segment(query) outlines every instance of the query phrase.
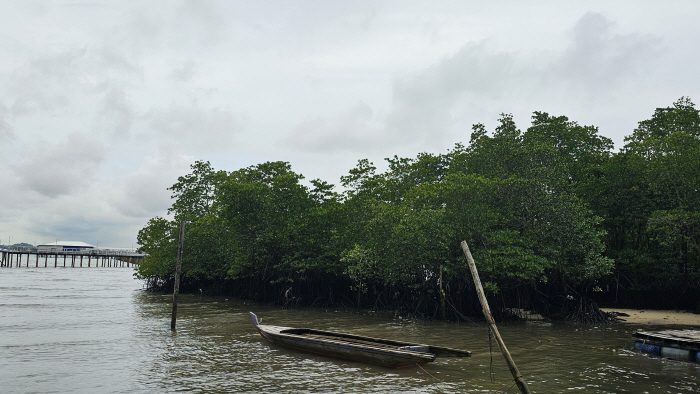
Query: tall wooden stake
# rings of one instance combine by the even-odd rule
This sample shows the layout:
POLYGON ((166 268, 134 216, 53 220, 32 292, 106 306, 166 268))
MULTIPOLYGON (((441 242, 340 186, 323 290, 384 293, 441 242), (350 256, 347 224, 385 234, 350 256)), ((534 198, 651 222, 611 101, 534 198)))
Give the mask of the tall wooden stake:
POLYGON ((184 238, 185 226, 185 221, 182 219, 180 228, 178 250, 175 277, 173 300, 172 316, 171 321, 171 330, 176 330, 177 310, 177 302, 179 291, 179 287, 181 272, 182 258, 184 238))
POLYGON ((445 299, 446 295, 443 286, 443 267, 444 266, 440 265, 439 287, 441 302, 441 318, 445 320, 446 314, 445 299))
POLYGON ((461 244, 462 249, 467 259, 473 278, 484 315, 494 335, 511 372, 518 387, 523 394, 531 394, 522 376, 519 372, 506 346, 501 337, 489 308, 483 288, 472 256, 469 249, 466 241, 462 241, 461 244))

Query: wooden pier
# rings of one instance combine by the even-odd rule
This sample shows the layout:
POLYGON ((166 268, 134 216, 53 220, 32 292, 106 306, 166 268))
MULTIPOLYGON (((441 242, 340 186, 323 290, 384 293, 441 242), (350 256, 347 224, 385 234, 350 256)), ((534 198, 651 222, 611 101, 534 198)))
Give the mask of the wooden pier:
POLYGON ((635 344, 635 349, 639 350, 645 353, 685 361, 700 362, 700 331, 696 330, 675 330, 653 331, 640 331, 634 332, 635 344))
POLYGON ((59 267, 85 268, 102 267, 134 267, 143 261, 143 254, 133 253, 103 253, 71 252, 67 251, 63 252, 44 252, 0 251, 0 267, 12 268, 13 267, 59 267))

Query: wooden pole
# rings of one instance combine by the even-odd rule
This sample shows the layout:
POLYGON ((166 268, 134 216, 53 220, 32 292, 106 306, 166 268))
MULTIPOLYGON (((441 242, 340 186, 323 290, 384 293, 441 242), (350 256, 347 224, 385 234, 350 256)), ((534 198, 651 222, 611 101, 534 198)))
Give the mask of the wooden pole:
POLYGON ((472 256, 469 249, 466 241, 462 241, 461 244, 462 249, 467 259, 475 284, 477 292, 482 308, 485 317, 490 326, 490 328, 494 335, 511 372, 512 375, 518 387, 523 394, 531 394, 522 376, 518 370, 504 342, 501 337, 489 308, 483 288, 472 256))
POLYGON ((444 266, 440 265, 439 287, 441 302, 441 318, 445 320, 446 314, 445 299, 446 295, 443 286, 443 267, 444 266))
POLYGON ((177 308, 177 301, 179 292, 179 288, 181 272, 182 257, 183 249, 185 226, 185 221, 182 219, 180 228, 178 250, 176 266, 173 299, 173 303, 171 323, 171 330, 176 330, 177 308))

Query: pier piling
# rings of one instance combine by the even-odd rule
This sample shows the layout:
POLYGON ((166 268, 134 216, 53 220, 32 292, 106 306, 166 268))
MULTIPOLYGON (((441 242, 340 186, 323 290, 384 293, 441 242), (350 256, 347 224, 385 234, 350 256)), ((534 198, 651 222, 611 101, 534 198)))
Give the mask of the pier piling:
POLYGON ((94 267, 100 267, 99 261, 102 261, 101 267, 133 267, 143 261, 144 255, 136 253, 125 253, 115 254, 103 253, 99 254, 68 251, 62 252, 40 252, 42 253, 27 251, 9 251, 5 250, 0 252, 0 267, 11 268, 23 268, 24 258, 26 254, 26 261, 25 268, 31 267, 31 256, 35 255, 35 263, 33 268, 38 268, 40 257, 44 256, 44 268, 48 268, 48 260, 52 255, 54 259, 54 268, 58 268, 58 260, 59 256, 63 256, 63 268, 68 267, 68 255, 71 259, 70 268, 83 268, 84 257, 87 257, 87 268, 92 267, 92 257, 96 258, 94 267), (78 263, 78 256, 80 261, 78 263))

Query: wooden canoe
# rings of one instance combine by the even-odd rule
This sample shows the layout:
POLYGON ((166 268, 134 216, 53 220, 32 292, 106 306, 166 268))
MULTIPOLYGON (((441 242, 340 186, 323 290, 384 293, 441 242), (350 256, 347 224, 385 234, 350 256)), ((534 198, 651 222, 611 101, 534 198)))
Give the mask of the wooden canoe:
POLYGON ((410 366, 432 362, 438 357, 470 357, 472 353, 468 351, 390 340, 380 339, 363 336, 331 332, 305 328, 294 328, 260 324, 256 315, 250 311, 251 318, 262 337, 276 344, 295 349, 322 355, 363 362, 394 368, 410 366))

